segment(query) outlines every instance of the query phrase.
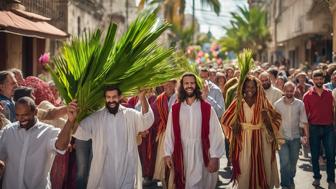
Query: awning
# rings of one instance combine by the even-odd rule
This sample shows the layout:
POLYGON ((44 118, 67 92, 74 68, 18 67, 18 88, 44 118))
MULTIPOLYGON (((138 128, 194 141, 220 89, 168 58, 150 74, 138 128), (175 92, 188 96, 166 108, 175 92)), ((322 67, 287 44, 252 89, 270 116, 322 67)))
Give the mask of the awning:
POLYGON ((14 10, 6 10, 0 11, 0 32, 5 32, 12 33, 25 36, 41 38, 49 38, 58 39, 67 38, 69 35, 61 30, 52 25, 46 22, 51 19, 46 17, 33 13, 21 10, 12 9, 14 10))

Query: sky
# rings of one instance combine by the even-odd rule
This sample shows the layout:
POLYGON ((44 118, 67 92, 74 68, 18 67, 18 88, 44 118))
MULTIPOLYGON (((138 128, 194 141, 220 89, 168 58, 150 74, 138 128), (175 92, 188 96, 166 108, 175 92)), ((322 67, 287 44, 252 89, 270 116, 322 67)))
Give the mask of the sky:
MULTIPOLYGON (((231 19, 230 12, 234 12, 237 10, 237 6, 247 6, 247 0, 220 0, 221 6, 221 11, 219 16, 218 16, 212 11, 210 7, 205 5, 202 8, 201 1, 199 0, 195 0, 195 14, 198 21, 200 25, 200 31, 206 33, 210 30, 214 37, 218 39, 223 36, 225 35, 225 31, 222 26, 229 26, 230 20, 231 19)), ((192 0, 186 0, 186 6, 185 13, 193 14, 192 13, 192 0)))

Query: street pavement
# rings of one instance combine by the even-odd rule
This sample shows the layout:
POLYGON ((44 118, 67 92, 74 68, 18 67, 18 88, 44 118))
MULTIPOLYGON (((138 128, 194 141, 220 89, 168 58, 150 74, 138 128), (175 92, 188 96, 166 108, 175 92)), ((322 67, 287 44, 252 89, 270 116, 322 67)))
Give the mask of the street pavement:
MULTIPOLYGON (((297 166, 297 171, 296 175, 295 180, 296 189, 327 189, 328 185, 326 181, 326 168, 325 164, 320 164, 321 174, 322 176, 321 183, 320 187, 315 187, 312 185, 313 179, 312 167, 310 162, 310 158, 304 158, 304 157, 300 155, 297 166)), ((229 189, 233 188, 231 184, 227 184, 230 180, 231 176, 231 169, 226 167, 227 163, 227 160, 225 156, 221 159, 220 163, 219 178, 217 189, 229 189)), ((149 187, 144 187, 144 189, 160 189, 163 187, 157 186, 153 186, 149 187)), ((279 170, 280 171, 279 162, 279 159, 277 155, 277 157, 279 170)), ((280 172, 279 171, 279 177, 280 176, 280 172)))

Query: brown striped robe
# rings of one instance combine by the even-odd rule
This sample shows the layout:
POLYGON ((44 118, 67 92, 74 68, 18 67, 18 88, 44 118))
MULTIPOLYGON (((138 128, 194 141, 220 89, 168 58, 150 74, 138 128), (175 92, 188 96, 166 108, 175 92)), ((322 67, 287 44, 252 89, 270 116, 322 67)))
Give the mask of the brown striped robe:
POLYGON ((225 135, 233 144, 230 155, 233 167, 233 172, 232 179, 234 182, 235 188, 242 189, 267 189, 275 187, 279 187, 279 179, 275 153, 279 146, 281 136, 279 131, 280 129, 281 118, 280 114, 276 112, 271 104, 266 98, 262 87, 260 81, 255 78, 252 79, 257 81, 257 96, 255 104, 251 107, 248 106, 246 102, 242 100, 240 111, 237 117, 242 128, 240 132, 237 136, 233 135, 232 129, 236 121, 235 117, 237 104, 237 99, 234 100, 224 114, 221 120, 225 135), (273 131, 271 133, 267 131, 261 117, 261 110, 266 109, 269 115, 271 122, 273 131))

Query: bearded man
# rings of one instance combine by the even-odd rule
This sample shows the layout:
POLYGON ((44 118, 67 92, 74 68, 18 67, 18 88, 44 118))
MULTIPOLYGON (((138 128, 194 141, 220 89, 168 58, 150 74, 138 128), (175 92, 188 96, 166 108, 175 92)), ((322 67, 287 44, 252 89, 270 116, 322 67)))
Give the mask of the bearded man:
POLYGON ((165 139, 164 149, 165 153, 165 162, 175 176, 169 178, 174 184, 169 183, 168 189, 173 185, 178 189, 190 188, 199 189, 215 189, 217 181, 217 172, 219 168, 219 159, 224 155, 224 135, 220 123, 214 110, 208 102, 202 100, 207 98, 201 92, 196 80, 196 76, 191 73, 185 73, 180 80, 180 86, 178 92, 178 102, 173 105, 168 117, 165 139))
POLYGON ((87 140, 92 139, 92 148, 93 154, 88 181, 87 188, 112 188, 125 189, 134 188, 136 173, 138 167, 137 163, 138 157, 138 150, 136 140, 137 133, 147 130, 154 123, 154 116, 152 111, 145 96, 145 91, 141 91, 139 94, 139 100, 141 103, 141 112, 120 105, 120 101, 122 98, 120 89, 115 86, 107 86, 104 92, 106 105, 103 109, 97 111, 81 121, 74 137, 83 140, 87 140))
POLYGON ((314 70, 312 76, 314 86, 307 91, 303 97, 303 101, 304 103, 309 125, 309 142, 311 150, 312 163, 313 173, 314 180, 312 184, 315 186, 319 186, 321 177, 319 164, 320 146, 322 141, 323 146, 324 146, 327 163, 326 165, 327 175, 328 188, 336 188, 335 183, 335 153, 334 149, 335 141, 335 137, 333 124, 335 119, 334 108, 334 104, 332 95, 331 91, 323 87, 324 79, 324 73, 320 70, 314 70))
POLYGON ((270 74, 268 72, 264 72, 259 75, 259 78, 261 82, 265 92, 266 98, 270 101, 273 106, 274 104, 274 103, 282 97, 282 91, 279 89, 273 86, 272 82, 271 81, 270 74))

